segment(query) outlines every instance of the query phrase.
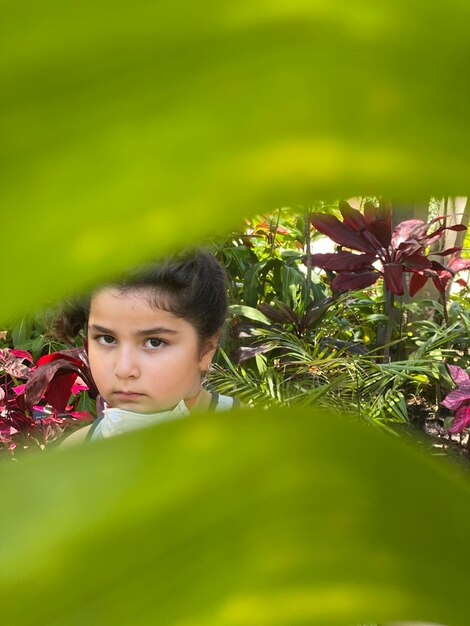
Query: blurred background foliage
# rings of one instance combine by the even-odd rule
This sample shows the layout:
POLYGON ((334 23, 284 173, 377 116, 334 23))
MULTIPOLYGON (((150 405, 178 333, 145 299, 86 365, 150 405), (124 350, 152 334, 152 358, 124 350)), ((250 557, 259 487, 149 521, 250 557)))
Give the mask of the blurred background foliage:
MULTIPOLYGON (((172 624, 317 624, 412 618, 466 625, 466 544, 460 531, 470 512, 468 485, 454 470, 378 433, 318 409, 319 403, 381 422, 406 420, 403 385, 412 390, 444 377, 435 363, 455 349, 468 356, 468 320, 464 296, 449 313, 450 328, 443 332, 440 316, 407 331, 407 369, 367 358, 360 346, 373 349, 380 312, 380 291, 348 295, 326 305, 327 289, 322 278, 302 270, 306 210, 318 199, 382 194, 402 201, 467 193, 468 91, 466 77, 470 48, 467 30, 470 7, 463 2, 328 2, 133 2, 38 3, 3 0, 0 70, 4 92, 0 106, 3 291, 0 307, 3 328, 12 330, 5 340, 38 354, 58 349, 46 332, 43 317, 20 318, 114 274, 130 264, 238 228, 242 216, 266 215, 266 225, 252 217, 262 244, 216 245, 233 278, 236 324, 255 322, 262 341, 277 347, 239 362, 225 379, 215 373, 212 384, 246 386, 246 398, 260 401, 261 408, 214 423, 207 417, 88 447, 33 457, 1 468, 3 512, 2 622, 20 624, 147 623, 172 624), (285 206, 303 208, 296 217, 277 210, 285 206), (435 550, 434 539, 446 537, 446 550, 435 550), (306 341, 316 326, 318 342, 306 341), (287 368, 300 363, 294 375, 287 368)), ((253 347, 244 340, 230 350, 253 347)))

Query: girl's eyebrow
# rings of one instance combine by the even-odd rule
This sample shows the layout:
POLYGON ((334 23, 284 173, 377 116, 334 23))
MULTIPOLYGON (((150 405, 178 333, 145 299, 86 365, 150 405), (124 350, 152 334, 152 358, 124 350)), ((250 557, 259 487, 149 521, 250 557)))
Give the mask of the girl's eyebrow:
MULTIPOLYGON (((145 336, 155 334, 177 334, 178 331, 171 329, 163 327, 156 327, 148 329, 136 331, 136 336, 145 336)), ((89 328, 96 331, 106 334, 110 334, 111 335, 115 334, 113 330, 101 326, 96 324, 92 324, 89 328)))

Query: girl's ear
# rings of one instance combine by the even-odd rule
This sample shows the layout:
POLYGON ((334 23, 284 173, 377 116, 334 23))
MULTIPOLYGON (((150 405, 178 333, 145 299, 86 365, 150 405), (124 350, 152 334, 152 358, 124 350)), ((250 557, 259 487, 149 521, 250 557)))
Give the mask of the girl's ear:
POLYGON ((202 346, 200 360, 199 364, 201 372, 208 371, 217 348, 220 337, 221 332, 219 331, 210 338, 204 341, 202 346))

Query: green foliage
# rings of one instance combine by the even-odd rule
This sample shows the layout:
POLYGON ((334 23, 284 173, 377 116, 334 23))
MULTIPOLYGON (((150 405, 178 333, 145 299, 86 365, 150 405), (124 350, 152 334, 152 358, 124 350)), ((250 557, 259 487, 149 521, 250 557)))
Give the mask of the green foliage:
POLYGON ((231 282, 230 287, 232 301, 254 307, 260 302, 281 301, 293 309, 303 312, 308 302, 323 300, 326 295, 326 289, 316 274, 312 275, 308 285, 306 268, 303 262, 305 255, 305 218, 302 210, 280 209, 270 216, 258 216, 246 222, 245 227, 238 232, 234 232, 224 241, 214 242, 215 252, 226 267, 231 282))
POLYGON ((27 314, 17 323, 7 331, 4 343, 12 348, 26 350, 31 353, 35 361, 41 356, 45 354, 49 354, 66 348, 67 344, 56 339, 51 331, 51 325, 56 314, 54 310, 50 309, 27 314))

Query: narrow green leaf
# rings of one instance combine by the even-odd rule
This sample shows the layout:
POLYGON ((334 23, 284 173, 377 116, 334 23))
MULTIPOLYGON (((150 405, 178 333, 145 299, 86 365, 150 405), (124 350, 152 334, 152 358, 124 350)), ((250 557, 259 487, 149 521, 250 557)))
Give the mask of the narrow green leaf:
POLYGON ((272 323, 263 313, 256 308, 244 305, 231 305, 229 308, 230 313, 237 315, 243 316, 243 317, 269 325, 272 323))

